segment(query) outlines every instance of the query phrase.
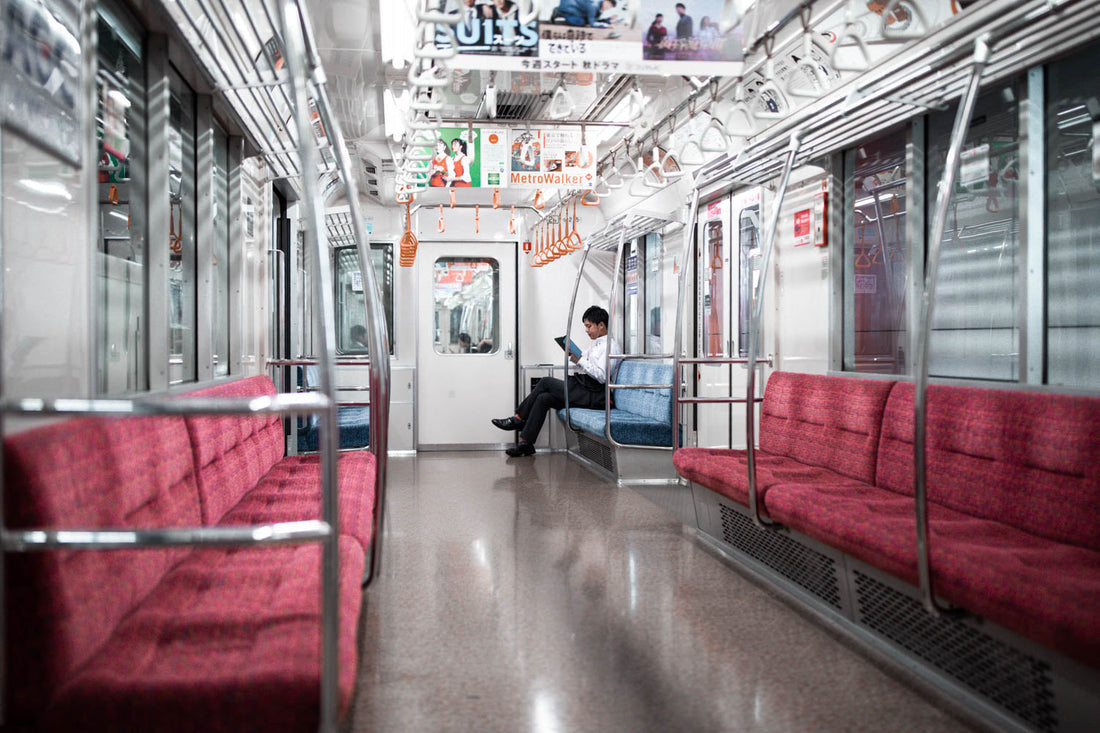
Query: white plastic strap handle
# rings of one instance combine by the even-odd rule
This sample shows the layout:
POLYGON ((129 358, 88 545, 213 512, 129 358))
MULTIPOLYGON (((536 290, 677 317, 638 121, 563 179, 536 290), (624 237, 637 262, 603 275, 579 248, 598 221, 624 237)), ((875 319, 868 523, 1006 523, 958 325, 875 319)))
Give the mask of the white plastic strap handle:
POLYGON ((923 37, 931 28, 931 24, 920 2, 907 2, 905 8, 899 8, 901 0, 889 0, 882 13, 882 34, 884 38, 896 40, 903 40, 923 37), (912 23, 904 30, 898 30, 891 25, 896 26, 897 22, 892 25, 889 21, 891 17, 896 18, 899 11, 904 12, 912 11, 919 23, 912 23))

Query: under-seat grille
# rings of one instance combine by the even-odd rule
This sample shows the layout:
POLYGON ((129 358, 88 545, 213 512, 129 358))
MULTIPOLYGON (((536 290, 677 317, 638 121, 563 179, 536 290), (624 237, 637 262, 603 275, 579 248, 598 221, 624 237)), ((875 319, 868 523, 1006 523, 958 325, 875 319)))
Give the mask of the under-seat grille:
POLYGON ((615 472, 610 448, 606 445, 602 443, 592 439, 583 433, 577 433, 578 445, 578 453, 585 458, 600 466, 611 473, 615 472))
POLYGON ((838 611, 842 611, 841 596, 837 565, 834 560, 805 546, 785 535, 774 531, 759 529, 749 517, 720 502, 723 538, 727 543, 795 583, 838 611))
POLYGON ((879 633, 1017 716, 1038 730, 1053 732, 1059 728, 1049 665, 1006 644, 971 626, 946 618, 935 618, 925 611, 920 602, 858 571, 854 570, 857 622, 879 633))

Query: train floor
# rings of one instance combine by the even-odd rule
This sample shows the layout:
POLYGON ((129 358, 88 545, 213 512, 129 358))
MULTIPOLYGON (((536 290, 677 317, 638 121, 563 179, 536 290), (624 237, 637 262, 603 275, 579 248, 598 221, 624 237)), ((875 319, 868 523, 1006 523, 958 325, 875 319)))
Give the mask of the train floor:
POLYGON ((390 459, 383 573, 366 593, 362 631, 363 652, 356 694, 343 733, 391 731, 530 731, 534 732, 643 731, 963 731, 971 728, 739 572, 704 544, 679 520, 672 492, 653 487, 619 488, 560 453, 508 459, 502 452, 452 452, 390 459))

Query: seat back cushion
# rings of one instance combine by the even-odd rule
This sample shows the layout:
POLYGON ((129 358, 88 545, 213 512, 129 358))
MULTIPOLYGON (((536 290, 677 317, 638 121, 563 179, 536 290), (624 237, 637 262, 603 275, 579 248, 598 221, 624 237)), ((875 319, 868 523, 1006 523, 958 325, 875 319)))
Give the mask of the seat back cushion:
POLYGON ((770 375, 760 415, 760 448, 766 452, 789 457, 806 464, 826 468, 854 479, 874 483, 881 422, 887 398, 893 385, 891 381, 815 375, 778 371, 770 375))
MULTIPOLYGON (((285 454, 282 418, 269 414, 255 417, 195 415, 187 416, 185 420, 192 442, 196 474, 202 505, 204 523, 215 525, 285 454)), ((243 399, 276 394, 274 383, 268 376, 258 376, 221 384, 189 393, 187 397, 205 397, 213 399, 243 399)))
MULTIPOLYGON (((971 516, 1002 522, 1034 535, 1100 551, 1100 402, 1099 398, 967 387, 930 385, 927 397, 926 479, 929 500, 971 516)), ((890 397, 884 418, 877 480, 880 487, 908 495, 913 495, 913 384, 898 383, 890 397)))
MULTIPOLYGON (((188 433, 180 417, 72 419, 5 437, 4 498, 9 528, 145 528, 200 525, 199 502, 188 433)), ((8 555, 6 593, 8 661, 7 687, 15 720, 42 707, 63 681, 104 643, 116 626, 187 552, 185 547, 155 550, 55 551, 8 555)))
MULTIPOLYGON (((650 389, 622 389, 614 390, 613 400, 616 408, 628 412, 665 424, 671 424, 671 389, 650 389)), ((616 384, 672 384, 672 365, 654 361, 625 359, 620 365, 615 378, 616 384)))

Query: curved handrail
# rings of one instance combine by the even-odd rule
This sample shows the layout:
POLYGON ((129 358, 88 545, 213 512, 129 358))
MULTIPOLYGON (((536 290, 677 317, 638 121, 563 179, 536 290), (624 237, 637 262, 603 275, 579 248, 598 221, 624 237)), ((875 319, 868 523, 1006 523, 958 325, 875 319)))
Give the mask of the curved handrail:
POLYGON ((946 611, 935 600, 930 564, 929 525, 927 510, 926 443, 926 408, 928 373, 928 345, 934 308, 934 297, 943 235, 946 228, 947 212, 954 189, 962 149, 980 87, 981 75, 989 59, 990 49, 987 34, 976 39, 971 74, 966 91, 959 104, 943 174, 938 190, 932 226, 929 236, 925 280, 921 299, 918 338, 914 362, 915 382, 914 405, 914 494, 916 517, 918 553, 918 571, 923 606, 931 614, 937 617, 946 611))
MULTIPOLYGON (((787 158, 775 199, 764 245, 749 327, 747 360, 749 364, 756 365, 764 294, 769 275, 769 267, 779 223, 780 212, 796 157, 801 144, 800 130, 795 130, 790 137, 787 158)), ((755 384, 756 368, 747 369, 746 449, 749 508, 754 524, 763 528, 775 525, 761 517, 756 481, 755 458, 755 384)))
MULTIPOLYGON (((314 290, 314 305, 320 321, 317 336, 319 340, 319 379, 321 392, 332 400, 334 395, 335 330, 333 281, 327 255, 326 230, 319 183, 315 174, 320 159, 310 118, 308 84, 309 62, 303 28, 305 20, 295 0, 284 0, 281 19, 290 93, 300 148, 306 247, 312 258, 318 281, 314 290)), ((332 406, 320 415, 320 436, 322 488, 321 519, 333 529, 333 535, 322 542, 322 640, 320 694, 320 731, 335 730, 339 702, 337 698, 339 602, 337 470, 338 430, 336 407, 332 406)))
POLYGON ((672 415, 673 450, 680 448, 680 410, 681 372, 680 365, 683 361, 681 354, 682 347, 683 313, 685 294, 685 274, 687 270, 688 254, 694 246, 695 231, 700 195, 699 189, 695 188, 692 195, 684 239, 684 247, 681 253, 678 269, 678 290, 673 342, 672 415))

